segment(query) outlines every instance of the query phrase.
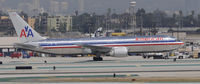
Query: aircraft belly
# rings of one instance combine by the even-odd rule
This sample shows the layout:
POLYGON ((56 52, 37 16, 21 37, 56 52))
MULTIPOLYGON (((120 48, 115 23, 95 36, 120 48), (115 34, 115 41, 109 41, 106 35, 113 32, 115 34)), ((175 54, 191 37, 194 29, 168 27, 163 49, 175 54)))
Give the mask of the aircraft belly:
POLYGON ((129 46, 128 49, 129 47, 129 52, 142 52, 140 53, 145 52, 160 52, 174 50, 180 47, 180 45, 157 45, 153 46, 129 46))
MULTIPOLYGON (((177 49, 181 46, 179 45, 156 45, 152 46, 128 46, 129 50, 129 52, 134 52, 132 53, 136 52, 139 53, 154 52, 161 52, 173 50, 177 49)), ((55 49, 45 49, 44 52, 58 54, 79 54, 83 53, 83 49, 81 48, 59 48, 55 49)))
POLYGON ((78 48, 58 48, 56 49, 45 49, 45 51, 49 53, 60 54, 78 54, 82 53, 82 49, 78 48))

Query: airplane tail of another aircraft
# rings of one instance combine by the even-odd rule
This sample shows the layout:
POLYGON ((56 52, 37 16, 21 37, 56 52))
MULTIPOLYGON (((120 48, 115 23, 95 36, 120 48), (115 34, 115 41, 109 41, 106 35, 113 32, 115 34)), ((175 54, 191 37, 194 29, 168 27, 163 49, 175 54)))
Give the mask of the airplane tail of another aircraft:
POLYGON ((41 36, 32 28, 31 28, 30 24, 29 26, 28 23, 23 20, 16 12, 9 12, 9 15, 14 27, 21 42, 25 42, 36 41, 46 39, 41 36))

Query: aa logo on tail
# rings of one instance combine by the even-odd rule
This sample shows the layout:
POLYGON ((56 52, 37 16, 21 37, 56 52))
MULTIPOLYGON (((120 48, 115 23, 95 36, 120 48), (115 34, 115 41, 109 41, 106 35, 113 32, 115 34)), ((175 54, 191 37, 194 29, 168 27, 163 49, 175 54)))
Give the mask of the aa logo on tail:
POLYGON ((24 29, 21 30, 20 38, 23 37, 34 37, 32 30, 27 26, 25 26, 24 29))

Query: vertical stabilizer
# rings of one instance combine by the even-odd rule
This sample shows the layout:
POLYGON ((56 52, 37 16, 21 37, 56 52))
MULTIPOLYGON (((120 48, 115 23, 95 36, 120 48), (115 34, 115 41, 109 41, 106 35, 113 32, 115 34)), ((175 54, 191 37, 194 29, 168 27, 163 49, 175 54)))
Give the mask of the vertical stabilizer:
POLYGON ((21 42, 25 42, 36 41, 44 39, 44 38, 39 35, 32 27, 31 29, 31 25, 30 27, 27 22, 26 22, 15 12, 9 12, 9 15, 14 27, 21 42))

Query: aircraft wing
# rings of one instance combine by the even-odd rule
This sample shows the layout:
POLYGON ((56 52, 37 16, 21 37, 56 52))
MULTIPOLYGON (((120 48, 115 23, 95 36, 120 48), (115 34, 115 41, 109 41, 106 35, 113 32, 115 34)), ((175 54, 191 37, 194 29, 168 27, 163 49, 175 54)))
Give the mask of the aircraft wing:
POLYGON ((107 53, 113 48, 109 47, 101 46, 87 45, 79 45, 83 47, 83 48, 87 48, 91 49, 92 52, 96 52, 107 53))

